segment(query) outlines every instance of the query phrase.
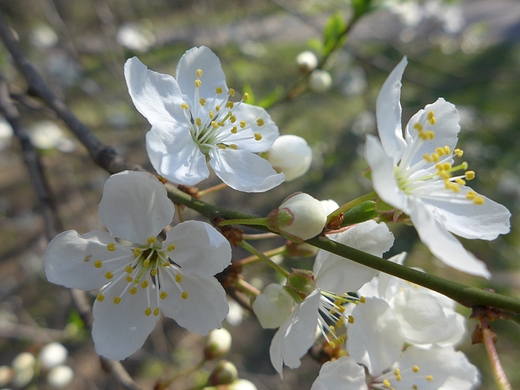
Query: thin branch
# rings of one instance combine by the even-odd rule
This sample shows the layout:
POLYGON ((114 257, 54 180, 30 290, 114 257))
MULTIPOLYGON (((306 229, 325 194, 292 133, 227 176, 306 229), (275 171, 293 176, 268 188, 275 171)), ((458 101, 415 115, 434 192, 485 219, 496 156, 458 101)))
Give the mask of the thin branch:
POLYGON ((86 148, 94 161, 100 166, 110 173, 116 173, 130 168, 119 154, 111 147, 105 145, 96 137, 92 133, 85 124, 83 124, 53 92, 26 58, 6 21, 2 12, 0 10, 0 36, 18 68, 23 75, 28 85, 29 91, 43 100, 47 106, 54 110, 59 117, 69 128, 86 148))

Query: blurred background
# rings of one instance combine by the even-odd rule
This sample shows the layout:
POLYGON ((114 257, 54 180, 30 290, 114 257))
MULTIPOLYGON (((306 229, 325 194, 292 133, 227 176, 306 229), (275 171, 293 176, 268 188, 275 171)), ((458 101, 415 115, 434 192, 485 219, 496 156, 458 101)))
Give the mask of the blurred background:
MULTIPOLYGON (((320 57, 324 26, 334 17, 349 21, 351 6, 347 0, 104 0, 82 1, 54 0, 2 0, 0 8, 16 33, 23 51, 58 96, 103 142, 116 148, 130 164, 137 164, 151 170, 143 139, 150 126, 134 107, 127 92, 122 69, 127 58, 137 56, 152 70, 174 75, 177 62, 186 50, 197 45, 208 45, 221 59, 229 87, 249 93, 256 103, 265 104, 282 133, 303 136, 313 149, 313 164, 308 175, 261 195, 242 194, 228 188, 204 200, 238 211, 263 216, 294 191, 305 191, 319 199, 333 199, 341 204, 371 190, 370 182, 361 175, 367 166, 362 156, 365 134, 375 134, 375 99, 384 79, 405 54, 410 62, 404 75, 402 93, 403 121, 440 96, 456 105, 462 118, 459 145, 476 176, 471 187, 508 207, 513 214, 511 233, 492 242, 464 241, 464 245, 486 263, 494 276, 490 283, 444 267, 419 243, 414 229, 403 225, 391 226, 397 240, 389 256, 406 250, 409 254, 406 265, 418 266, 444 278, 520 297, 520 205, 520 3, 512 0, 440 1, 377 1, 379 9, 363 17, 352 29, 344 45, 333 53, 324 67, 331 77, 320 88, 306 89, 294 99, 283 98, 303 76, 296 64, 296 56, 307 49, 320 57)), ((46 282, 41 260, 47 244, 44 224, 18 142, 7 123, 0 121, 0 387, 36 389, 117 389, 121 386, 102 367, 67 289, 46 282), (32 372, 13 376, 17 355, 38 357, 42 347, 52 341, 62 342, 69 354, 64 364, 72 370, 71 382, 53 382, 51 372, 38 358, 32 372)), ((83 232, 103 228, 96 214, 107 173, 93 163, 85 149, 51 111, 27 93, 27 85, 0 44, 0 70, 8 80, 24 124, 43 162, 64 228, 83 232)), ((319 364, 307 356, 299 370, 286 370, 282 382, 270 364, 268 350, 274 331, 266 331, 238 308, 232 308, 233 316, 223 324, 233 335, 232 349, 227 358, 237 366, 240 377, 251 380, 258 389, 309 389, 319 370, 319 364)), ((204 338, 187 332, 167 318, 157 327, 142 349, 122 363, 143 388, 152 389, 156 380, 181 372, 199 362, 204 338)), ((491 324, 498 334, 497 349, 513 388, 520 388, 520 328, 512 322, 499 321, 491 324)), ((495 388, 483 345, 470 346, 469 337, 462 349, 483 374, 482 390, 495 388)), ((195 388, 207 378, 211 363, 184 379, 173 388, 195 388)), ((258 288, 272 279, 271 273, 260 265, 249 268, 246 274, 258 288)), ((303 268, 312 266, 310 260, 292 259, 288 265, 303 268)), ((213 177, 198 186, 204 189, 219 182, 213 177)), ((476 323, 468 321, 469 333, 476 323)))

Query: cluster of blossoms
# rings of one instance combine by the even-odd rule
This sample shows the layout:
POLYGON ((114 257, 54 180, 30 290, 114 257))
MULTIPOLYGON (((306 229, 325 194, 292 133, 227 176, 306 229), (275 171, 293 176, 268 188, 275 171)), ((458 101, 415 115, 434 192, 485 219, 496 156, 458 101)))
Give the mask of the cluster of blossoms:
MULTIPOLYGON (((433 292, 384 275, 348 259, 319 250, 312 271, 295 269, 287 275, 286 285, 270 284, 253 301, 252 306, 263 328, 278 328, 270 347, 271 362, 281 376, 284 365, 295 369, 318 337, 338 352, 338 359, 324 365, 312 389, 362 388, 469 389, 479 383, 479 373, 455 347, 465 334, 465 319, 454 311, 454 302, 433 292), (365 367, 370 375, 367 385, 365 367)), ((205 222, 187 221, 170 228, 175 210, 162 183, 155 176, 142 172, 126 171, 110 176, 105 185, 98 215, 109 232, 94 231, 81 235, 72 230, 61 233, 50 243, 44 260, 48 280, 71 288, 98 290, 93 309, 93 339, 98 353, 112 359, 124 359, 140 348, 163 314, 190 331, 205 334, 220 327, 229 310, 224 289, 213 276, 231 265, 231 245, 218 229, 205 222)), ((278 128, 264 109, 246 104, 247 96, 234 103, 235 92, 227 87, 219 59, 206 46, 189 50, 179 61, 175 78, 148 70, 136 57, 125 64, 125 74, 132 101, 152 126, 145 139, 150 160, 157 173, 176 184, 195 185, 210 176, 208 165, 227 186, 245 192, 263 192, 304 174, 310 168, 312 151, 303 139, 293 136, 279 136, 278 128)), ((463 152, 455 148, 459 129, 459 114, 453 105, 441 99, 419 111, 410 120, 403 133, 401 124, 400 85, 406 62, 404 58, 385 81, 377 100, 378 138, 368 135, 365 152, 379 206, 396 220, 404 214, 410 218, 422 240, 436 257, 455 269, 489 278, 485 264, 466 251, 453 235, 490 240, 509 231, 509 213, 506 208, 472 191, 465 183, 476 175, 463 163, 454 162, 463 152)), ((320 202, 306 193, 289 195, 265 220, 265 226, 297 244, 323 233, 329 215, 340 207, 333 201, 320 202)), ((378 257, 391 250, 394 238, 382 218, 371 219, 328 233, 328 239, 378 257)), ((403 255, 393 260, 402 263, 403 255)))

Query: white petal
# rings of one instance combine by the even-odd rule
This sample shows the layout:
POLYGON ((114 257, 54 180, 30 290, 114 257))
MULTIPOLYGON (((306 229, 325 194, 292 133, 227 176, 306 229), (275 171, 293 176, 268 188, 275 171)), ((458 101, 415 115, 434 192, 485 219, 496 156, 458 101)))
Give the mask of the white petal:
POLYGON ((209 162, 211 166, 219 178, 230 187, 236 190, 246 192, 265 192, 279 185, 285 180, 285 176, 276 172, 268 161, 257 155, 244 150, 220 149, 209 151, 211 158, 209 162))
POLYGON ((270 356, 272 364, 278 373, 283 376, 283 364, 291 368, 297 368, 301 364, 300 360, 307 352, 314 342, 316 329, 318 322, 318 310, 320 298, 320 294, 319 290, 315 290, 299 305, 297 305, 287 320, 285 320, 273 338, 270 348, 270 356))
POLYGON ((231 263, 231 247, 229 243, 223 235, 209 224, 198 221, 185 221, 173 227, 167 234, 166 240, 163 244, 163 250, 167 248, 170 244, 175 244, 175 250, 168 252, 169 257, 177 264, 181 267, 183 272, 195 274, 202 277, 210 277, 220 272, 231 263))
POLYGON ((404 342, 404 336, 400 329, 400 325, 392 310, 386 301, 376 298, 367 298, 366 303, 357 305, 352 312, 354 319, 354 323, 348 326, 347 350, 350 356, 354 358, 358 363, 364 364, 372 375, 377 374, 390 367, 397 360, 404 342))
POLYGON ((136 294, 132 295, 128 293, 124 294, 119 304, 114 304, 114 297, 119 297, 128 284, 123 277, 119 282, 102 291, 105 298, 102 302, 96 300, 93 309, 94 320, 92 332, 96 350, 99 354, 113 360, 121 360, 129 356, 141 347, 149 334, 154 328, 160 317, 160 312, 157 316, 152 313, 147 316, 144 311, 149 307, 153 310, 157 307, 155 289, 152 282, 146 290, 138 286, 136 294))
POLYGON ((427 205, 418 201, 416 202, 410 202, 410 216, 422 242, 428 247, 434 256, 449 266, 466 273, 474 275, 482 276, 489 279, 491 275, 487 269, 486 265, 465 249, 462 245, 453 235, 449 233, 441 222, 435 217, 434 212, 429 209, 427 205))
POLYGON ((182 56, 178 64, 176 72, 176 79, 183 94, 187 95, 194 104, 199 103, 195 101, 195 83, 197 70, 202 70, 202 75, 200 79, 202 83, 199 88, 199 97, 209 100, 216 99, 215 103, 224 106, 228 96, 228 89, 226 83, 225 76, 219 59, 209 48, 203 46, 190 49, 182 56), (216 95, 216 87, 222 88, 222 94, 216 95))
POLYGON ((181 106, 183 101, 181 92, 177 83, 172 76, 151 71, 134 56, 125 63, 125 77, 130 95, 138 111, 147 118, 151 125, 157 122, 162 121, 170 121, 173 117, 178 121, 185 121, 181 106))
POLYGON ((371 135, 367 135, 365 150, 365 157, 371 170, 371 176, 374 189, 381 199, 388 204, 407 213, 406 206, 406 195, 400 190, 394 175, 394 171, 395 165, 392 161, 391 157, 387 156, 379 140, 371 135))
POLYGON ((319 375, 313 384, 310 390, 337 390, 341 389, 356 390, 367 390, 368 388, 365 382, 365 373, 363 367, 359 365, 349 356, 343 356, 337 360, 326 362, 320 369, 319 375))
MULTIPOLYGON (((422 201, 436 207, 436 213, 442 218, 442 222, 446 229, 455 234, 470 239, 478 239, 493 240, 500 234, 505 234, 509 232, 510 228, 510 220, 511 214, 507 208, 500 204, 483 196, 485 202, 481 205, 473 204, 463 204, 451 202, 448 198, 446 202, 428 199, 422 201)), ((466 193, 471 190, 469 187, 460 187, 460 192, 458 195, 465 196, 466 193)))
POLYGON ((209 171, 206 162, 206 158, 192 138, 188 127, 177 127, 170 123, 163 122, 155 124, 146 136, 146 144, 148 155, 153 166, 158 173, 174 183, 188 185, 194 185, 209 177, 209 171))
POLYGON ((438 390, 468 390, 477 389, 481 382, 479 370, 474 365, 470 363, 466 356, 462 352, 458 351, 450 358, 456 362, 456 367, 446 381, 438 390))
POLYGON ((148 237, 157 236, 164 227, 171 223, 174 215, 174 206, 167 196, 167 192, 163 185, 152 175, 144 172, 126 171, 112 175, 105 183, 102 199, 99 206, 99 216, 107 228, 114 237, 122 238, 134 243, 145 244, 148 237))
POLYGON ((246 121, 246 130, 238 130, 237 134, 231 135, 226 139, 226 143, 234 143, 241 149, 256 153, 267 151, 279 136, 279 132, 278 128, 265 109, 258 107, 242 103, 234 107, 233 114, 237 119, 235 125, 241 121, 246 121), (254 134, 261 134, 261 139, 257 141, 254 134), (260 118, 264 123, 260 127, 257 122, 260 118))
POLYGON ((95 260, 107 260, 123 256, 129 259, 133 259, 132 250, 116 243, 108 232, 93 231, 81 236, 73 230, 60 233, 49 243, 44 260, 44 265, 47 278, 50 282, 70 288, 75 288, 85 290, 91 290, 100 288, 106 284, 107 280, 104 275, 108 271, 113 271, 126 261, 122 259, 118 262, 113 262, 100 268, 94 266, 95 260), (110 251, 106 248, 108 243, 115 243, 115 251, 110 251))
MULTIPOLYGON (((356 291, 365 283, 369 281, 376 275, 378 271, 333 254, 320 250, 316 259, 313 270, 316 276, 317 285, 324 290, 335 292, 339 294, 346 292, 356 291)), ((393 244, 394 238, 392 234, 384 223, 379 223, 371 220, 356 225, 345 231, 335 235, 334 240, 335 241, 373 255, 381 257, 383 253, 389 250, 393 244)))
POLYGON ((226 299, 225 291, 218 281, 214 277, 204 278, 193 274, 181 273, 182 277, 182 281, 177 283, 162 270, 161 275, 161 280, 164 286, 163 290, 167 292, 168 296, 160 302, 161 309, 166 316, 172 318, 181 326, 185 328, 189 331, 205 335, 211 330, 222 327, 222 322, 228 313, 229 309, 226 299), (181 293, 185 291, 188 295, 187 299, 182 298, 181 293))
POLYGON ((405 56, 390 74, 384 83, 379 93, 376 104, 376 114, 379 137, 386 153, 393 161, 394 165, 399 161, 406 144, 404 140, 401 121, 401 115, 402 111, 400 103, 401 80, 405 68, 407 64, 407 59, 405 56))

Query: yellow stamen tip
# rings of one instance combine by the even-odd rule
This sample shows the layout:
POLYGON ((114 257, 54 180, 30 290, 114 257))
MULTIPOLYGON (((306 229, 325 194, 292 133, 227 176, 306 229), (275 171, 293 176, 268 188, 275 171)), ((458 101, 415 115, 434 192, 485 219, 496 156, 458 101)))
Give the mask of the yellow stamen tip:
POLYGON ((200 88, 202 84, 201 80, 195 80, 195 86, 196 88, 200 88))
POLYGON ((105 274, 106 279, 110 279, 113 278, 113 274, 109 271, 108 270, 105 274))
POLYGON ((254 136, 255 140, 258 141, 262 140, 262 135, 259 133, 255 133, 254 136))
POLYGON ((203 98, 200 98, 199 102, 201 106, 205 106, 206 102, 207 101, 203 98))
POLYGON ((197 69, 196 72, 197 77, 201 78, 200 77, 202 76, 203 72, 201 69, 197 69))
POLYGON ((115 243, 110 243, 108 244, 107 245, 107 250, 110 251, 115 251, 116 249, 115 243))
POLYGON ((256 121, 258 126, 262 126, 266 123, 265 122, 262 118, 258 118, 260 119, 256 119, 258 120, 256 121))
POLYGON ((144 312, 144 313, 146 316, 150 316, 152 312, 151 308, 149 306, 144 312))
POLYGON ((162 291, 160 295, 161 300, 162 299, 165 299, 166 298, 168 294, 164 291, 162 291))
POLYGON ((223 91, 222 87, 217 87, 216 89, 216 93, 218 94, 222 94, 223 92, 223 91))
POLYGON ((137 288, 134 286, 130 288, 129 291, 130 294, 133 295, 137 293, 137 288))
POLYGON ((419 372, 420 369, 419 368, 417 365, 415 365, 412 367, 412 371, 415 373, 419 372))
POLYGON ((160 314, 160 310, 158 307, 154 309, 154 316, 158 316, 160 314))
POLYGON ((228 93, 230 96, 234 97, 235 95, 235 90, 233 88, 229 88, 228 93))
POLYGON ((101 260, 97 260, 93 263, 96 268, 101 268, 102 266, 102 262, 101 260))
POLYGON ((114 297, 113 302, 114 300, 114 304, 116 304, 116 305, 120 303, 121 301, 121 297, 114 297))
POLYGON ((168 244, 167 251, 171 251, 175 250, 176 246, 174 244, 170 244, 169 246, 168 244))
POLYGON ((467 171, 466 170, 465 175, 466 180, 473 180, 475 177, 475 172, 473 171, 467 171))
POLYGON ((157 240, 158 239, 154 236, 152 236, 148 238, 147 241, 149 245, 150 245, 156 242, 157 240))
POLYGON ((183 291, 181 295, 182 299, 186 300, 187 298, 188 300, 188 294, 185 290, 184 293, 183 291))
POLYGON ((182 282, 183 278, 184 277, 180 274, 176 274, 175 277, 175 281, 178 283, 182 282))
POLYGON ((249 97, 248 93, 244 93, 243 97, 243 101, 247 101, 249 98, 249 97))
POLYGON ((102 302, 105 298, 103 294, 102 293, 98 293, 96 297, 96 299, 100 302, 102 302))

